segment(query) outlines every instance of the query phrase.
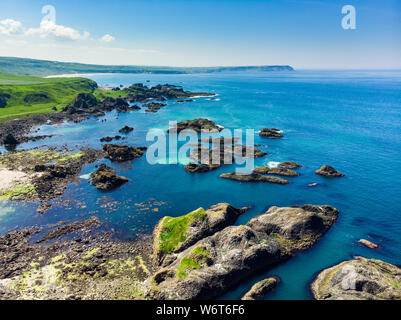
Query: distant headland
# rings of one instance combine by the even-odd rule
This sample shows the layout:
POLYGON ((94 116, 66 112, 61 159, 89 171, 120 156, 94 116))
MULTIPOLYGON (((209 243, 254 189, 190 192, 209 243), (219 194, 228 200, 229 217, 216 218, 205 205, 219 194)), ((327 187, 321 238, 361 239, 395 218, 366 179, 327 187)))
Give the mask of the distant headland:
POLYGON ((286 65, 242 66, 192 67, 177 67, 155 66, 133 66, 123 65, 119 66, 86 64, 66 62, 62 62, 11 57, 0 57, 0 73, 21 76, 38 76, 43 77, 53 75, 73 74, 92 73, 139 73, 162 74, 183 74, 206 73, 211 73, 233 71, 245 72, 248 71, 294 71, 293 67, 286 65))

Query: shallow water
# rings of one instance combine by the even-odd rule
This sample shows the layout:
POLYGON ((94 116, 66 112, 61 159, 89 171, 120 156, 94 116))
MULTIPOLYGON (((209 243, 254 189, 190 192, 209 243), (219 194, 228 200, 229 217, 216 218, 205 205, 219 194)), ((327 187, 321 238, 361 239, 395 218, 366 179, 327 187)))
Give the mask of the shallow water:
POLYGON ((269 146, 259 148, 267 152, 268 156, 254 160, 256 166, 283 161, 295 161, 305 166, 299 170, 302 176, 293 178, 290 185, 248 184, 217 178, 221 173, 234 171, 234 167, 229 165, 208 173, 190 174, 184 171, 183 164, 171 165, 166 164, 148 165, 145 156, 130 163, 112 164, 121 175, 128 177, 132 181, 112 192, 102 192, 89 185, 86 175, 94 171, 95 164, 85 166, 77 183, 69 186, 63 198, 71 201, 71 206, 57 204, 45 214, 36 213, 37 204, 11 204, 5 201, 0 202, 0 233, 4 234, 8 229, 36 224, 43 225, 64 220, 75 220, 97 215, 110 228, 114 228, 121 239, 133 239, 138 234, 149 233, 162 215, 179 216, 201 206, 206 208, 220 202, 227 202, 235 206, 253 205, 252 209, 238 219, 237 224, 244 224, 252 217, 263 212, 272 205, 285 206, 308 203, 333 205, 341 211, 338 222, 315 246, 283 264, 244 282, 221 298, 237 299, 256 281, 270 275, 278 275, 283 280, 275 292, 267 296, 268 299, 310 299, 309 284, 316 272, 355 255, 377 258, 396 264, 401 264, 401 189, 398 184, 401 176, 401 71, 298 71, 271 73, 231 73, 188 75, 107 75, 90 76, 101 85, 125 85, 150 80, 147 85, 162 83, 183 85, 186 90, 218 93, 218 102, 198 97, 195 102, 178 104, 173 102, 155 114, 148 114, 141 111, 118 115, 112 112, 105 116, 107 122, 99 122, 104 118, 91 119, 79 124, 43 125, 38 134, 60 134, 52 138, 21 145, 19 149, 44 145, 67 145, 71 148, 83 145, 100 148, 99 137, 118 134, 118 130, 126 124, 135 128, 124 143, 137 146, 150 145, 144 139, 149 128, 167 128, 169 119, 179 121, 203 117, 211 119, 228 129, 276 127, 284 131, 285 138, 278 140, 264 139, 255 134, 255 143, 269 146), (312 172, 324 164, 330 164, 347 175, 343 178, 331 179, 318 176, 312 172), (367 249, 356 242, 363 237, 380 244, 382 248, 378 250, 367 249), (309 188, 304 186, 314 182, 319 182, 319 187, 309 188))

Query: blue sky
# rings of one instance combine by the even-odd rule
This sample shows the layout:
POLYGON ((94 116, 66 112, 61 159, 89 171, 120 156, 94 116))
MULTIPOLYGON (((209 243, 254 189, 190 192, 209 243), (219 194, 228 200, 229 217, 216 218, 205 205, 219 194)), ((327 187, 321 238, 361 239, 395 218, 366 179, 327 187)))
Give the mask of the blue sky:
POLYGON ((204 1, 180 0, 68 0, 2 0, 0 4, 0 56, 16 56, 43 59, 101 64, 157 65, 182 66, 255 65, 289 64, 299 69, 359 69, 363 68, 382 69, 401 68, 401 0, 350 0, 342 1, 294 0, 246 1, 232 0, 204 1), (344 5, 353 5, 356 10, 356 30, 344 30, 340 24, 343 17, 341 10, 344 5), (46 5, 52 5, 56 10, 55 22, 42 23, 42 8, 46 5))

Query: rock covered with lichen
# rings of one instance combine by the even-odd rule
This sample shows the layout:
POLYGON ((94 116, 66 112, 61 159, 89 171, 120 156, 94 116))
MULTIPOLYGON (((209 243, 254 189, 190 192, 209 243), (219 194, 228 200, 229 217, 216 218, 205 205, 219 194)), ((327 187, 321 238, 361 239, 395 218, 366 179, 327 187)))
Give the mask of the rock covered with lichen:
POLYGON ((396 266, 380 260, 363 258, 364 257, 357 257, 353 260, 345 261, 337 265, 322 271, 313 282, 311 286, 312 292, 315 298, 319 300, 401 300, 401 269, 396 266))
MULTIPOLYGON (((273 208, 265 213, 251 220, 248 224, 238 226, 230 225, 214 233, 202 233, 198 235, 199 240, 194 241, 176 251, 174 259, 170 260, 165 260, 161 268, 151 277, 147 281, 147 297, 154 299, 214 299, 242 280, 258 271, 270 267, 291 257, 296 251, 305 249, 311 246, 333 225, 337 218, 338 212, 335 208, 328 206, 318 206, 306 205, 301 207, 273 208)), ((154 236, 161 235, 160 229, 156 228, 154 236)), ((168 226, 168 232, 174 229, 168 226)))

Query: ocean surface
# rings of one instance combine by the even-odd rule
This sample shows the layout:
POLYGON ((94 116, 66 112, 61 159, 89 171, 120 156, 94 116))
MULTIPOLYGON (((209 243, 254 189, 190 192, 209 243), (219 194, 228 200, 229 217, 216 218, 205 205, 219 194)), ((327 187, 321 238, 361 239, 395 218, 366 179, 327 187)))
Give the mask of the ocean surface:
POLYGON ((126 124, 135 128, 122 143, 137 146, 149 146, 152 142, 144 140, 150 128, 166 129, 170 120, 182 121, 199 117, 208 118, 229 129, 255 129, 254 141, 269 155, 255 160, 255 166, 284 161, 296 161, 304 166, 298 170, 302 175, 291 179, 290 185, 278 185, 262 183, 242 183, 218 178, 221 173, 235 171, 234 165, 226 165, 215 171, 199 174, 191 174, 184 171, 183 163, 169 165, 167 160, 155 165, 148 164, 145 156, 130 163, 109 164, 132 181, 112 192, 101 192, 89 184, 87 175, 95 170, 95 164, 84 167, 80 178, 68 187, 62 199, 69 202, 55 201, 54 206, 44 214, 36 213, 37 204, 0 202, 0 233, 4 235, 9 229, 37 224, 45 226, 63 220, 73 221, 97 215, 105 224, 105 228, 113 228, 120 239, 135 239, 138 235, 150 233, 159 219, 165 215, 180 216, 200 207, 206 208, 216 203, 227 202, 235 206, 254 206, 239 218, 236 224, 244 224, 252 217, 262 213, 271 206, 287 206, 305 204, 325 204, 334 206, 340 210, 339 220, 325 236, 312 248, 299 254, 285 263, 247 280, 224 295, 222 299, 239 299, 256 281, 271 275, 279 275, 283 281, 267 299, 312 299, 309 289, 310 282, 319 271, 356 255, 380 259, 401 266, 401 71, 296 71, 267 73, 260 72, 181 75, 120 74, 89 76, 100 85, 128 85, 139 82, 149 85, 169 83, 183 86, 185 90, 217 93, 218 100, 213 101, 206 98, 196 98, 194 102, 180 104, 170 101, 168 106, 153 114, 141 111, 117 115, 114 111, 101 118, 93 118, 78 124, 43 125, 37 134, 58 134, 52 138, 20 145, 19 150, 43 145, 54 146, 66 145, 70 148, 85 146, 100 148, 99 138, 118 134, 118 130, 126 124), (329 164, 347 175, 343 178, 324 178, 313 173, 324 164, 329 164), (265 127, 275 127, 284 131, 285 138, 277 140, 263 139, 256 132, 265 127), (357 242, 362 237, 381 245, 381 249, 373 250, 364 247, 357 242), (318 182, 319 187, 307 188, 306 184, 318 182))

